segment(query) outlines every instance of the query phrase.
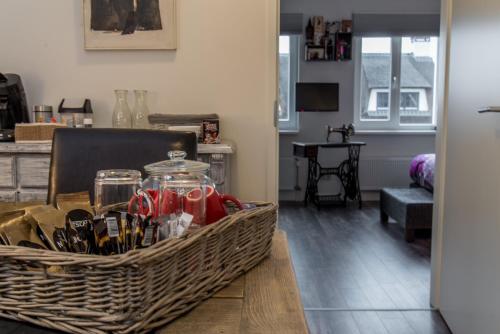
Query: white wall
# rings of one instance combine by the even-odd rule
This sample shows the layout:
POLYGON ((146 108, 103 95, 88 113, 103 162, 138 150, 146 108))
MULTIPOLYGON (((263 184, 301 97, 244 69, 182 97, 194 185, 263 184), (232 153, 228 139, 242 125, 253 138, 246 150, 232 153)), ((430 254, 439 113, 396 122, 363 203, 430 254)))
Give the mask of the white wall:
POLYGON ((274 129, 272 109, 276 93, 276 60, 277 2, 273 0, 178 0, 178 48, 177 52, 165 51, 85 51, 83 45, 83 17, 81 0, 1 0, 0 5, 0 71, 17 73, 21 75, 28 94, 29 104, 48 104, 56 106, 63 97, 88 97, 92 99, 96 124, 101 127, 110 126, 112 110, 114 103, 113 90, 141 88, 151 90, 150 107, 152 113, 218 113, 221 117, 222 136, 232 141, 237 145, 237 155, 233 160, 232 184, 234 193, 244 199, 271 200, 276 199, 276 133, 274 129))
MULTIPOLYGON (((338 82, 340 86, 340 113, 305 113, 300 115, 300 133, 293 135, 288 134, 280 136, 280 189, 295 183, 291 179, 295 175, 293 170, 292 147, 292 141, 324 141, 326 137, 326 125, 340 126, 344 123, 353 123, 354 75, 354 61, 338 63, 334 62, 306 62, 301 59, 300 68, 300 80, 306 82, 338 82)), ((434 0, 353 0, 349 1, 339 0, 281 0, 281 13, 304 13, 304 26, 310 16, 322 15, 331 20, 339 20, 343 18, 351 18, 353 13, 440 13, 440 0, 434 0)), ((431 153, 435 151, 435 145, 434 136, 400 135, 358 135, 354 139, 367 142, 367 146, 362 149, 362 159, 373 160, 394 159, 407 160, 414 155, 422 153, 431 153)), ((303 198, 302 192, 290 191, 280 191, 280 200, 299 200, 303 198)), ((331 151, 323 156, 325 162, 343 159, 339 152, 331 151)), ((306 165, 304 161, 300 168, 300 186, 305 189, 306 165)), ((411 180, 401 177, 394 180, 393 186, 407 186, 411 180)), ((366 182, 361 178, 361 186, 366 189, 366 182)), ((400 171, 399 175, 407 174, 407 166, 404 170, 400 171)), ((390 179, 390 175, 382 175, 383 179, 390 179)))

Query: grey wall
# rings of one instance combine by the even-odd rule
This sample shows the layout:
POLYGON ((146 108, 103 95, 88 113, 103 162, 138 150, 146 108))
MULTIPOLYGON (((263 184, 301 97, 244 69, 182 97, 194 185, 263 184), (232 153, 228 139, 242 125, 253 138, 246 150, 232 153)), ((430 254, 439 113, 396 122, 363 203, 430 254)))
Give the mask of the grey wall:
MULTIPOLYGON (((291 189, 295 183, 295 168, 292 150, 292 141, 324 141, 326 136, 326 125, 340 126, 341 124, 353 122, 354 68, 354 61, 338 63, 334 62, 304 62, 301 54, 300 73, 300 80, 306 82, 338 82, 340 86, 340 113, 304 113, 300 115, 300 132, 296 134, 286 134, 280 135, 280 200, 302 200, 303 191, 295 191, 291 189)), ((303 13, 305 24, 310 16, 322 15, 329 20, 338 20, 351 18, 353 12, 362 13, 440 13, 440 0, 353 0, 349 1, 341 0, 281 0, 281 13, 303 13)), ((435 152, 434 135, 357 135, 355 140, 365 141, 367 145, 362 151, 362 159, 367 161, 372 160, 397 159, 404 161, 417 154, 435 152)), ((397 179, 387 175, 382 175, 378 172, 374 175, 369 176, 367 171, 361 181, 362 188, 369 189, 370 181, 368 177, 379 177, 384 180, 389 180, 390 186, 406 186, 411 181, 405 178, 408 167, 404 164, 399 167, 397 179)), ((327 151, 320 158, 326 163, 342 160, 344 152, 327 151)), ((306 175, 306 162, 301 160, 299 168, 299 184, 304 190, 306 175)), ((327 190, 332 184, 327 181, 319 191, 332 192, 327 190)))

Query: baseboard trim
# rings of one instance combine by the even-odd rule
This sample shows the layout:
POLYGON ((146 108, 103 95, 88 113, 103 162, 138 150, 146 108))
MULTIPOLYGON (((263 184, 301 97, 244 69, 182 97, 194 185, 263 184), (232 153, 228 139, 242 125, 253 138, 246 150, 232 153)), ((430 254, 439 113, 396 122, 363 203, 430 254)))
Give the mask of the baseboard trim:
POLYGON ((430 307, 431 308, 393 308, 395 309, 387 308, 304 308, 304 311, 309 311, 332 312, 347 312, 349 311, 354 312, 396 312, 394 311, 403 312, 407 312, 430 311, 439 311, 438 309, 430 307))

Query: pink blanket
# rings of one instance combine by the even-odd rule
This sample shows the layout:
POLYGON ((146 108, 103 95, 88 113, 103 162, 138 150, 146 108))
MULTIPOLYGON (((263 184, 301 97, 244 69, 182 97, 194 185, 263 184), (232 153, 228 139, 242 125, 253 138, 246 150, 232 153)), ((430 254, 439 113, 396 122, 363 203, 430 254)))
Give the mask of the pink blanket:
POLYGON ((422 154, 415 157, 412 161, 410 168, 410 176, 414 182, 430 191, 433 191, 434 185, 435 159, 435 154, 422 154))

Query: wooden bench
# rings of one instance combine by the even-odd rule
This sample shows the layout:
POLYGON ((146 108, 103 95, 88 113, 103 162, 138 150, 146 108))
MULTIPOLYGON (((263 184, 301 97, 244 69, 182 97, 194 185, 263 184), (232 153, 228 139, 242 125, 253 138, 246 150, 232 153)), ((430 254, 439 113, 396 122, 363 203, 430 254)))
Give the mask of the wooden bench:
POLYGON ((405 230, 405 239, 408 243, 414 241, 415 235, 415 230, 420 229, 432 229, 433 201, 433 195, 428 191, 422 188, 385 188, 381 190, 380 203, 381 223, 387 223, 390 217, 397 221, 405 230))

